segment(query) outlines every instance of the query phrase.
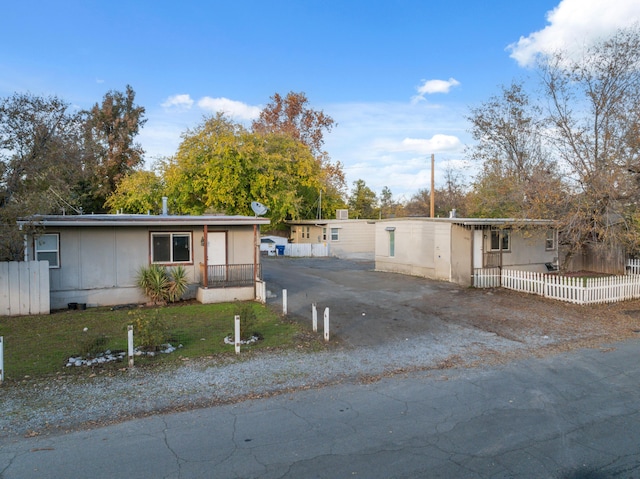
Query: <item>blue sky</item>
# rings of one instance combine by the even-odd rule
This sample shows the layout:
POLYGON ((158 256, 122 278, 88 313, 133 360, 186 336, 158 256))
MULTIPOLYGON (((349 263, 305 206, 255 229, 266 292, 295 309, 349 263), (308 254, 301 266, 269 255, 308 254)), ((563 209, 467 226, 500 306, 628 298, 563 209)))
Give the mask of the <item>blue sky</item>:
POLYGON ((135 89, 137 103, 145 107, 147 122, 138 139, 147 153, 147 163, 175 153, 182 133, 220 109, 247 125, 274 93, 305 92, 313 109, 325 110, 338 124, 325 138, 325 147, 333 160, 342 162, 349 187, 359 178, 379 194, 385 185, 401 200, 430 185, 430 155, 436 155, 435 182, 441 185, 445 168, 456 168, 470 178, 476 165, 466 163, 464 149, 470 142, 466 117, 470 110, 499 92, 499 86, 533 74, 528 66, 536 54, 559 48, 579 47, 640 19, 640 3, 636 0, 502 0, 437 2, 425 0, 392 0, 190 1, 23 1, 4 4, 0 37, 0 98, 19 92, 59 96, 79 109, 89 108, 109 90, 124 90, 128 83, 135 89))

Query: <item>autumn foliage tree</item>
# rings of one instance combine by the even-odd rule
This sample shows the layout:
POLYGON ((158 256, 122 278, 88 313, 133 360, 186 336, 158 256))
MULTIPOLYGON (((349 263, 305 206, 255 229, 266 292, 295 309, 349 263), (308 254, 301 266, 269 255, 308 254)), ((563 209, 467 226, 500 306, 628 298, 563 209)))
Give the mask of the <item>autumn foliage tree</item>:
POLYGON ((71 109, 69 104, 55 96, 45 97, 17 93, 0 101, 0 225, 2 232, 0 243, 0 260, 21 260, 23 250, 21 236, 15 223, 18 217, 38 213, 43 214, 70 210, 74 207, 73 190, 76 181, 84 174, 82 164, 81 117, 71 109))
POLYGON ((477 143, 470 151, 470 158, 481 161, 482 169, 474 184, 472 208, 474 213, 489 216, 547 217, 557 220, 564 246, 568 248, 569 257, 586 249, 615 250, 620 248, 630 253, 640 252, 640 91, 640 26, 621 30, 612 36, 584 49, 580 58, 561 51, 539 58, 540 97, 532 97, 518 82, 502 90, 502 94, 471 111, 472 134, 477 143))
POLYGON ((492 98, 478 107, 472 109, 468 119, 472 124, 471 133, 476 142, 468 154, 472 160, 480 162, 482 166, 480 173, 475 180, 473 192, 467 205, 472 215, 486 217, 543 218, 555 217, 560 213, 565 196, 558 169, 543 136, 545 129, 542 109, 533 102, 521 83, 514 83, 508 87, 503 87, 500 95, 492 98))
POLYGON ((128 84, 125 92, 110 91, 105 94, 101 104, 96 103, 90 110, 84 112, 85 118, 85 135, 86 167, 93 175, 80 190, 85 211, 105 212, 105 203, 108 197, 115 192, 119 182, 143 163, 144 149, 134 140, 147 120, 144 118, 145 108, 135 104, 135 91, 128 84))
POLYGON ((324 135, 330 132, 335 125, 334 120, 322 111, 315 110, 310 107, 308 99, 304 93, 290 92, 284 97, 277 93, 271 97, 271 101, 261 112, 258 118, 253 122, 251 127, 253 132, 259 134, 268 134, 285 135, 307 146, 315 159, 319 162, 322 173, 320 189, 305 191, 304 198, 309 208, 302 208, 308 212, 314 210, 313 206, 321 194, 323 198, 321 206, 325 216, 334 214, 336 207, 344 207, 343 194, 346 183, 341 163, 332 163, 328 154, 324 149, 324 135))
POLYGON ((304 189, 320 189, 323 176, 321 165, 315 159, 306 145, 289 136, 271 133, 253 134, 221 113, 205 120, 202 124, 186 132, 176 155, 160 166, 173 212, 184 214, 223 213, 228 214, 253 215, 250 205, 252 201, 259 201, 269 208, 269 216, 274 224, 282 222, 286 217, 299 215, 304 203, 302 194, 304 189))
POLYGON ((574 254, 585 247, 609 249, 621 246, 628 252, 637 253, 640 249, 640 109, 640 27, 620 31, 615 35, 587 49, 583 57, 575 60, 561 53, 555 55, 542 65, 543 85, 550 105, 549 112, 550 141, 556 154, 566 167, 566 180, 572 193, 571 207, 562 220, 563 236, 574 254))

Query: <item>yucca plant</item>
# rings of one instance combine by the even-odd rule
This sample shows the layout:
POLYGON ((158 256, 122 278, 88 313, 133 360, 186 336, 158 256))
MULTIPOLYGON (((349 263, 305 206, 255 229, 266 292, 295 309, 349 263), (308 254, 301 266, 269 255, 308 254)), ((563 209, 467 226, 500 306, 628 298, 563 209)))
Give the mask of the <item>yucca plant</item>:
POLYGON ((170 271, 162 265, 152 264, 150 266, 141 268, 138 273, 136 283, 143 290, 145 295, 154 303, 159 304, 178 301, 187 289, 188 285, 187 270, 182 266, 173 267, 170 271))
POLYGON ((187 273, 186 269, 182 266, 177 266, 172 269, 170 273, 170 277, 168 283, 167 294, 167 298, 170 302, 174 302, 180 299, 186 290, 188 285, 187 273))

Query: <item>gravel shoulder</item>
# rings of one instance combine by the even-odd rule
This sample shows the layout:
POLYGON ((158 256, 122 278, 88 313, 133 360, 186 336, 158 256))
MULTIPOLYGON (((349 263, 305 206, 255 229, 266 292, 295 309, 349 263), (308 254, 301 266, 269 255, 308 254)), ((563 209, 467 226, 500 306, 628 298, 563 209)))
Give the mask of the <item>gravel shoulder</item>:
MULTIPOLYGON (((52 378, 47 380, 31 380, 0 386, 0 443, 15 437, 54 434, 126 420, 135 417, 229 403, 340 383, 373 381, 390 375, 429 370, 446 376, 446 369, 456 367, 489 367, 519 358, 554 354, 578 348, 611 347, 612 343, 638 337, 640 333, 640 301, 590 307, 571 305, 503 290, 483 290, 463 289, 447 283, 431 282, 418 279, 416 283, 419 287, 414 296, 387 296, 378 288, 378 302, 364 294, 362 302, 348 306, 335 302, 335 333, 331 342, 321 350, 307 348, 303 340, 297 349, 288 351, 246 352, 237 357, 209 358, 186 362, 177 367, 113 371, 107 374, 52 378), (423 293, 421 284, 427 284, 432 294, 423 293)), ((366 268, 340 272, 321 264, 329 278, 312 271, 313 281, 328 284, 348 274, 367 274, 394 289, 395 282, 366 268)), ((306 321, 303 311, 310 294, 293 290, 291 318, 306 321), (307 295, 296 307, 296 294, 307 295)), ((375 292, 380 285, 355 283, 349 294, 358 297, 360 287, 375 292)), ((279 298, 275 294, 270 307, 279 308, 279 298)), ((310 272, 300 263, 300 270, 306 274, 310 272)), ((274 275, 272 285, 279 285, 274 275)))

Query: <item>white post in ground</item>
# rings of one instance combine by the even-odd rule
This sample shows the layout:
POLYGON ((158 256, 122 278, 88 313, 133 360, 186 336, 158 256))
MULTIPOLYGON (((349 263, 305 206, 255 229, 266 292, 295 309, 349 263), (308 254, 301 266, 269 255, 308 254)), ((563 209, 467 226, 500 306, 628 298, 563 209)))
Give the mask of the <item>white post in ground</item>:
POLYGON ((4 381, 4 362, 3 357, 4 355, 3 336, 0 336, 0 386, 4 381))
POLYGON ((283 306, 283 315, 287 316, 287 290, 285 289, 284 288, 282 292, 283 306))
POLYGON ((312 326, 313 332, 317 332, 317 311, 316 304, 314 303, 312 303, 312 326))
POLYGON ((240 334, 240 318, 239 314, 234 316, 235 326, 235 350, 236 354, 239 354, 240 352, 241 339, 240 334))
POLYGON ((130 368, 134 366, 134 349, 133 330, 133 326, 129 324, 128 329, 128 363, 130 368))
POLYGON ((324 313, 324 340, 328 342, 329 340, 329 309, 330 308, 326 307, 324 313))

